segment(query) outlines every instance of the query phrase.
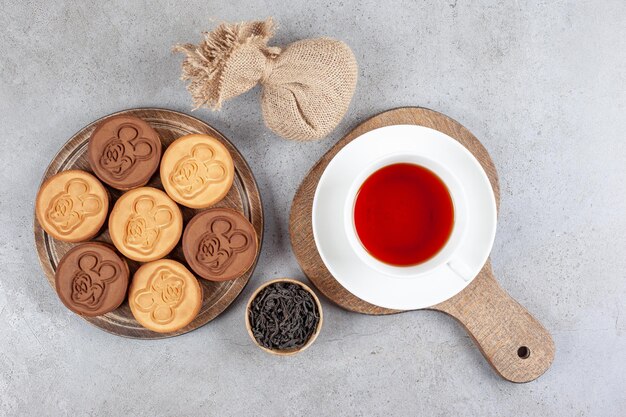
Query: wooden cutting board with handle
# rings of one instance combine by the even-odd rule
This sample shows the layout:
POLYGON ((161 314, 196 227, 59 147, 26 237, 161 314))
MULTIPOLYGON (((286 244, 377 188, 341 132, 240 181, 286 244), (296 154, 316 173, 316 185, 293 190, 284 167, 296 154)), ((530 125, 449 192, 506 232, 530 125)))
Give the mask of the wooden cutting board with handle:
MULTIPOLYGON (((507 294, 496 281, 489 259, 478 276, 462 291, 453 297, 428 309, 443 312, 455 318, 468 332, 486 359, 500 376, 512 382, 529 382, 543 374, 551 366, 555 351, 553 340, 545 328, 522 306, 507 294)), ((487 174, 492 185, 498 209, 500 195, 497 172, 494 163, 480 141, 458 122, 440 113, 425 108, 405 107, 383 112, 363 122, 335 144, 312 168, 302 182, 295 195, 290 212, 290 234, 293 251, 302 269, 311 282, 329 299, 344 309, 360 313, 378 315, 399 313, 403 311, 382 308, 363 301, 342 287, 326 268, 317 250, 312 231, 312 204, 318 182, 327 165, 340 150, 354 139, 371 130, 391 125, 410 124, 428 127, 442 132, 463 144, 478 160, 487 174)))

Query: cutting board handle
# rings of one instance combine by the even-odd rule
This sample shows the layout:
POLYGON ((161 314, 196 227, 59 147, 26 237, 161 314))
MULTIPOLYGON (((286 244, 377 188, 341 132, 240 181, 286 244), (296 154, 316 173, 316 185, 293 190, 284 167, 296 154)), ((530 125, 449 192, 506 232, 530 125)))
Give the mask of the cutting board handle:
POLYGON ((551 335, 530 313, 502 289, 494 277, 490 261, 487 262, 480 273, 464 290, 450 299, 431 308, 443 312, 459 321, 473 339, 484 356, 498 374, 507 380, 519 383, 532 381, 542 375, 550 366, 554 358, 555 348, 551 335))

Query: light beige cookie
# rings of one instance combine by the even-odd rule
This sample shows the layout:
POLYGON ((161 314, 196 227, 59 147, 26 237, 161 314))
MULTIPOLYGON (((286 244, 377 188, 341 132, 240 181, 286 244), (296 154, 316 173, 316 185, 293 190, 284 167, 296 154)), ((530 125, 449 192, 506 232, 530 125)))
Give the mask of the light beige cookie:
POLYGON ((108 208, 109 200, 107 191, 97 178, 87 172, 79 170, 67 170, 54 175, 43 183, 36 198, 35 208, 37 219, 44 230, 56 239, 69 242, 79 242, 87 240, 95 236, 100 230, 106 219, 108 208))
POLYGON ((174 248, 181 237, 183 221, 180 209, 163 191, 149 187, 142 187, 127 192, 118 199, 110 215, 109 222, 109 233, 114 244, 119 251, 130 259, 142 262, 147 262, 162 258, 174 248))
POLYGON ((211 206, 225 197, 232 185, 234 177, 234 166, 232 158, 226 147, 217 139, 209 135, 193 134, 179 138, 168 147, 163 156, 160 168, 160 174, 163 185, 169 196, 178 203, 191 208, 205 208, 211 206))
POLYGON ((173 332, 185 327, 196 317, 201 308, 203 296, 202 289, 194 275, 180 263, 172 260, 164 259, 145 264, 138 269, 134 275, 129 291, 128 299, 131 311, 136 320, 145 327, 156 332, 163 333, 173 332))

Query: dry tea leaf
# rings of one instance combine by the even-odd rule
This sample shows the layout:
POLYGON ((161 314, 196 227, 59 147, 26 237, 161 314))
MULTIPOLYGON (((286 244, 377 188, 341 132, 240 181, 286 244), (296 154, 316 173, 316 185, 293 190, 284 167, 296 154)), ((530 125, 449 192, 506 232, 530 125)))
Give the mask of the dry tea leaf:
POLYGON ((311 294, 298 284, 278 282, 268 286, 259 292, 252 302, 248 313, 252 333, 259 344, 268 349, 275 350, 293 350, 298 349, 305 345, 314 333, 320 320, 320 314, 316 303, 311 294))

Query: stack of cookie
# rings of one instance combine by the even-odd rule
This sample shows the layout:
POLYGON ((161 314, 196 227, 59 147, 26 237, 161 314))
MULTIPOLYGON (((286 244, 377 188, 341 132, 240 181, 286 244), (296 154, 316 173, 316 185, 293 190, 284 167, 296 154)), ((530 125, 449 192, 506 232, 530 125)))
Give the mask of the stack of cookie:
POLYGON ((91 135, 88 151, 89 164, 95 176, 85 171, 71 170, 60 172, 42 184, 36 200, 36 216, 43 229, 55 239, 79 244, 71 248, 59 262, 55 274, 56 289, 61 301, 71 310, 83 316, 98 316, 116 310, 127 297, 132 314, 142 326, 159 333, 175 332, 190 324, 200 311, 203 300, 202 288, 197 277, 211 281, 224 281, 241 277, 253 266, 258 250, 259 242, 254 228, 246 218, 234 209, 212 207, 226 197, 233 183, 235 170, 229 150, 217 139, 208 135, 196 134, 179 137, 164 151, 158 132, 144 120, 128 116, 113 116, 100 123, 91 135), (183 263, 166 258, 182 239, 183 263), (93 239, 107 229, 114 246, 93 239), (186 222, 181 206, 201 211, 186 222), (103 184, 124 192, 115 200, 103 184))

